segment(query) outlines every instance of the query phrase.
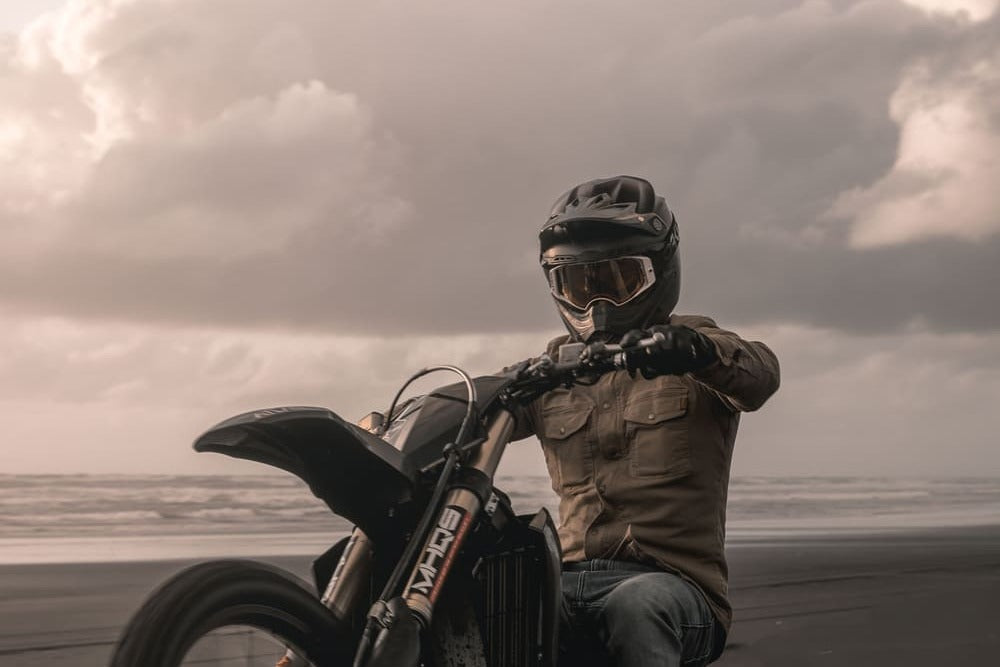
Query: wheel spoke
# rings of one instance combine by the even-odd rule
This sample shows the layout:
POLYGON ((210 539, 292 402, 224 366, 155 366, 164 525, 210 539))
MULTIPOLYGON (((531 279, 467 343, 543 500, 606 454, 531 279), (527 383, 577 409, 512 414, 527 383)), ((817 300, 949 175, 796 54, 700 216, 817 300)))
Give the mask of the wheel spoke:
POLYGON ((313 664, 303 659, 281 662, 286 655, 288 648, 284 642, 268 633, 259 629, 247 626, 228 626, 214 631, 201 638, 187 653, 181 665, 185 667, 203 666, 208 667, 231 667, 237 665, 244 667, 306 667, 313 664))

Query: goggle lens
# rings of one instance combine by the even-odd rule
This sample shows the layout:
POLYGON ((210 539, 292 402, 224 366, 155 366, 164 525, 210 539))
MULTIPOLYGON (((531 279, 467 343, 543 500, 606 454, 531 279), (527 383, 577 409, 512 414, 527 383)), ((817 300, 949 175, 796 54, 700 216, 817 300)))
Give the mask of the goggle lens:
POLYGON ((554 296, 581 310, 588 308, 595 301, 604 299, 617 306, 623 305, 636 297, 651 286, 655 280, 655 275, 650 258, 643 256, 630 256, 590 262, 567 264, 554 267, 549 272, 550 286, 554 296))

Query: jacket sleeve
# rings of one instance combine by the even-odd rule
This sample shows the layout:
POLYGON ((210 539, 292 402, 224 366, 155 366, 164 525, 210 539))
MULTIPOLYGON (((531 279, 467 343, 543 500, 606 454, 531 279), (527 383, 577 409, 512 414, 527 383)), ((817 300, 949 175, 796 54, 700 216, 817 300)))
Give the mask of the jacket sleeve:
MULTIPOLYGON (((515 442, 536 434, 535 421, 537 417, 534 411, 534 402, 533 404, 517 406, 511 411, 515 418, 515 427, 510 441, 515 442)), ((554 358, 558 352, 559 346, 568 341, 569 336, 564 335, 551 339, 546 346, 546 353, 554 358)), ((510 367, 506 367, 494 375, 500 375, 506 373, 510 367)))
MULTIPOLYGON (((534 421, 532 413, 531 405, 516 404, 508 407, 514 418, 515 424, 510 441, 515 442, 527 438, 535 433, 534 421)), ((508 367, 492 374, 498 376, 508 373, 508 367)))
POLYGON ((512 410, 515 420, 515 426, 510 441, 515 442, 526 438, 535 434, 535 429, 531 413, 530 406, 519 405, 512 410))
POLYGON ((733 410, 752 411, 761 407, 771 395, 777 391, 780 383, 780 368, 776 356, 764 343, 744 340, 734 333, 720 328, 711 319, 704 317, 686 317, 676 323, 688 326, 705 335, 714 345, 719 359, 709 366, 691 374, 694 378, 719 394, 733 410))

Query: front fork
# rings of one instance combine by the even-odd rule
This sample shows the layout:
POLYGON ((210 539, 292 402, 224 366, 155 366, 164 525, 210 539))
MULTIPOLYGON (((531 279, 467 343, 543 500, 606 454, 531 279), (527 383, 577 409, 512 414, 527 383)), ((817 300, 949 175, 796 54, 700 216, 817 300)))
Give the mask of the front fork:
MULTIPOLYGON (((448 491, 416 564, 404 589, 402 596, 409 608, 416 614, 424 628, 429 627, 432 618, 434 605, 454 561, 464 542, 469 530, 482 508, 483 501, 480 495, 467 488, 459 487, 448 491)), ((481 474, 491 484, 513 429, 514 421, 510 412, 502 410, 488 427, 486 439, 463 467, 481 474)))
MULTIPOLYGON (((481 496, 467 488, 457 487, 447 492, 402 594, 404 602, 414 613, 423 628, 430 627, 434 606, 454 561, 474 521, 482 507, 481 496)), ((372 546, 370 540, 359 528, 355 527, 321 599, 339 621, 349 623, 365 596, 371 569, 372 546)), ((463 469, 477 471, 492 483, 495 473, 509 440, 514 424, 513 416, 507 410, 501 410, 488 426, 486 439, 464 465, 463 469)), ((289 651, 277 667, 296 667, 307 664, 289 651)))

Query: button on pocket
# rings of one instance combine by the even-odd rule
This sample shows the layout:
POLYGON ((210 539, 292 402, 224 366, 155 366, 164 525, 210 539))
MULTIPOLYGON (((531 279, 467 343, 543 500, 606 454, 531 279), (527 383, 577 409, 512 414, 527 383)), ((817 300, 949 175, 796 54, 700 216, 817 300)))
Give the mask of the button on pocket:
POLYGON ((589 402, 582 398, 570 400, 558 400, 542 407, 541 416, 542 427, 539 434, 554 487, 558 488, 583 484, 591 477, 593 469, 593 459, 586 426, 593 409, 589 402))
POLYGON ((635 477, 678 477, 691 473, 691 467, 687 413, 688 409, 688 391, 686 387, 664 387, 630 396, 625 406, 624 417, 626 425, 626 436, 629 442, 632 456, 630 470, 635 477))

